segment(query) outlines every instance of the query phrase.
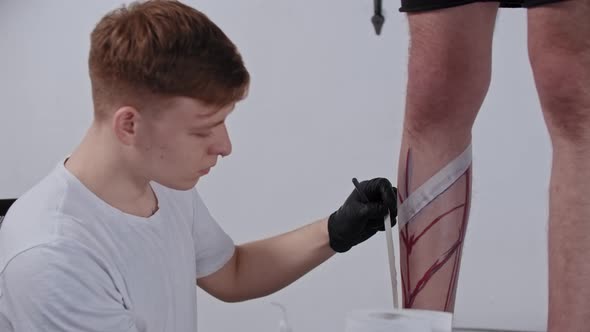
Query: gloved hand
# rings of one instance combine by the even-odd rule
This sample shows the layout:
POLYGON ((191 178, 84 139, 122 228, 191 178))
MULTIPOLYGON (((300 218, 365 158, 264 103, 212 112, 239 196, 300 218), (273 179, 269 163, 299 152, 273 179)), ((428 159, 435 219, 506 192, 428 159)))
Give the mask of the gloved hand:
POLYGON ((391 221, 392 227, 396 224, 397 210, 397 189, 385 178, 375 178, 370 180, 360 182, 358 186, 358 190, 355 188, 343 204, 338 210, 331 214, 328 220, 328 229, 330 245, 333 250, 337 252, 345 252, 354 246, 368 239, 379 231, 384 231, 384 220, 389 212, 391 215, 391 221), (363 197, 358 191, 361 191, 365 197, 363 197))

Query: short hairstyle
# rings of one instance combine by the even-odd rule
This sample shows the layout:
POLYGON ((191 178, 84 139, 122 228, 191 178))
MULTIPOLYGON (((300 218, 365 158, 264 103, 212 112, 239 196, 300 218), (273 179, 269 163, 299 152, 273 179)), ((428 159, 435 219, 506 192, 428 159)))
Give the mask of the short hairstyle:
POLYGON ((183 96, 197 99, 209 105, 224 106, 243 99, 249 86, 250 77, 237 48, 221 29, 203 13, 178 1, 166 0, 152 0, 148 1, 137 1, 107 13, 97 24, 92 32, 89 59, 89 71, 92 88, 93 103, 96 117, 104 116, 105 110, 109 108, 150 101, 151 97, 164 97, 183 96))

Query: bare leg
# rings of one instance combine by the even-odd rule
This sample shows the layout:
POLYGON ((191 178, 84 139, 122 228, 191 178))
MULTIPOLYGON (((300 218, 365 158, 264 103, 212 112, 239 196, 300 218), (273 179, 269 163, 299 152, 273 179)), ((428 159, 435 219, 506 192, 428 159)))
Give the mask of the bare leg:
POLYGON ((549 312, 548 331, 553 332, 588 331, 590 319, 590 96, 590 2, 586 0, 576 0, 529 9, 529 54, 544 116, 552 142, 553 158, 550 186, 549 219, 549 312))
MULTIPOLYGON (((409 15, 411 42, 409 54, 409 72, 406 107, 398 177, 400 204, 404 201, 412 192, 464 151, 471 144, 471 130, 489 86, 491 75, 491 50, 494 25, 498 7, 497 3, 477 3, 446 9, 409 15)), ((402 286, 405 307, 450 311, 454 310, 456 286, 470 203, 470 169, 447 190, 419 213, 404 227, 400 228, 402 286)))

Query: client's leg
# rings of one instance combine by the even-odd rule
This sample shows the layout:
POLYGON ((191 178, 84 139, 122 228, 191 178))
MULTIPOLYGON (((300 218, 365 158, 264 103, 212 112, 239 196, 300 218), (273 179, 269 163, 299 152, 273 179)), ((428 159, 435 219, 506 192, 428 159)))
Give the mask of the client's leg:
POLYGON ((472 126, 489 87, 491 72, 491 50, 494 25, 498 7, 498 3, 477 3, 463 6, 427 12, 409 14, 411 41, 409 53, 409 74, 407 88, 407 98, 398 178, 400 211, 401 274, 405 307, 453 311, 462 248, 469 214, 470 196, 471 159, 470 150, 472 126), (455 178, 445 179, 455 173, 455 178))

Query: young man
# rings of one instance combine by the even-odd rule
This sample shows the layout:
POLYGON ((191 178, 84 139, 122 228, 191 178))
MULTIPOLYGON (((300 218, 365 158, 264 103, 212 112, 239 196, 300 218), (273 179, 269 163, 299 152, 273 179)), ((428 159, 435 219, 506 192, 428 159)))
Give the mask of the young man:
POLYGON ((115 10, 104 17, 92 31, 89 66, 94 106, 94 121, 80 145, 44 179, 20 198, 11 208, 0 231, 0 330, 5 331, 121 331, 195 331, 197 327, 195 284, 222 301, 241 301, 267 295, 288 285, 337 252, 344 252, 383 229, 384 218, 389 213, 396 215, 395 189, 384 177, 361 182, 339 209, 329 216, 292 232, 256 242, 236 246, 210 215, 194 186, 214 166, 218 158, 229 155, 231 146, 224 121, 248 89, 249 75, 236 48, 218 27, 199 11, 174 1, 150 1, 115 10))
POLYGON ((407 100, 399 171, 400 203, 399 214, 401 249, 401 269, 406 307, 423 308, 453 311, 461 251, 470 204, 471 147, 471 131, 479 109, 487 93, 491 77, 492 38, 498 7, 528 7, 528 43, 529 55, 544 116, 553 145, 553 163, 550 187, 549 216, 549 332, 586 331, 590 320, 590 266, 588 258, 590 251, 590 104, 590 1, 526 0, 478 1, 474 0, 402 0, 402 11, 408 13, 411 42, 409 53, 407 100), (453 181, 444 181, 446 175, 453 181))

